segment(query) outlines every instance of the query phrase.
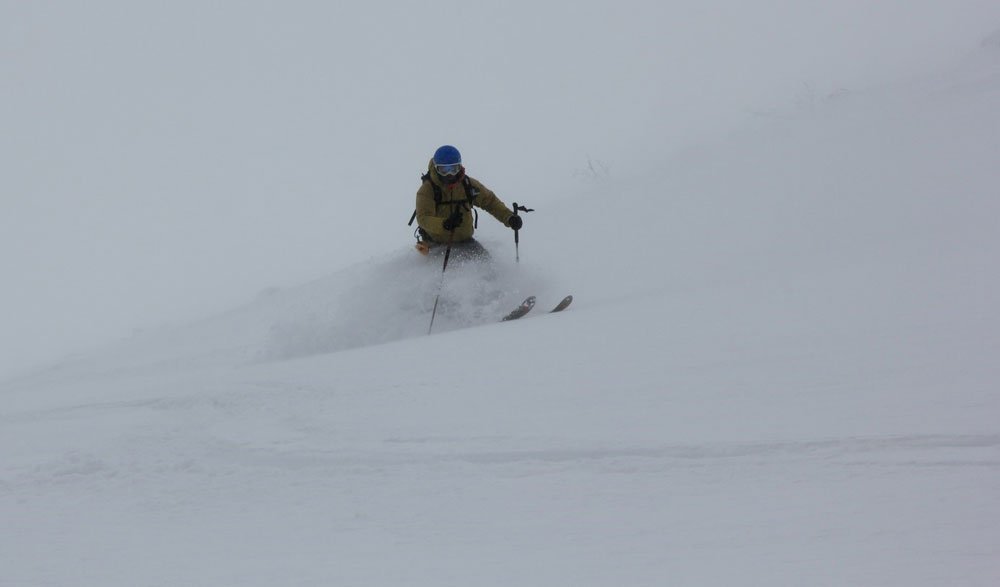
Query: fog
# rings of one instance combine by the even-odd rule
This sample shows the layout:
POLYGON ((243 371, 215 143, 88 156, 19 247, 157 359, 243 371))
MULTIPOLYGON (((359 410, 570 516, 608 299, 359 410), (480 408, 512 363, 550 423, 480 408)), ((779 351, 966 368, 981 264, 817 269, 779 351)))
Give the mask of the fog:
MULTIPOLYGON (((556 214, 578 191, 595 189, 590 165, 596 162, 608 177, 602 188, 613 198, 616 183, 644 175, 685 148, 752 123, 762 114, 845 89, 866 88, 940 68, 968 53, 1000 22, 1000 5, 993 1, 720 2, 512 2, 482 8, 461 2, 374 2, 358 7, 327 3, 179 2, 156 6, 126 2, 0 2, 0 179, 0 313, 0 376, 155 325, 194 318, 251 299, 262 289, 302 283, 378 254, 411 246, 408 220, 421 173, 435 147, 448 142, 461 148, 470 173, 492 187, 504 201, 522 200, 556 214)), ((600 233, 602 226, 580 226, 579 231, 600 233)))

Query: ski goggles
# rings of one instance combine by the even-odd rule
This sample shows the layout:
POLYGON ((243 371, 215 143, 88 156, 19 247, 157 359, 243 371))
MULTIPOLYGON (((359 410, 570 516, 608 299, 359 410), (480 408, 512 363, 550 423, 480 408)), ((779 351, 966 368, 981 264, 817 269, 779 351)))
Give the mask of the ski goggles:
POLYGON ((448 176, 457 175, 461 170, 462 166, 460 163, 453 164, 434 165, 439 175, 448 176))

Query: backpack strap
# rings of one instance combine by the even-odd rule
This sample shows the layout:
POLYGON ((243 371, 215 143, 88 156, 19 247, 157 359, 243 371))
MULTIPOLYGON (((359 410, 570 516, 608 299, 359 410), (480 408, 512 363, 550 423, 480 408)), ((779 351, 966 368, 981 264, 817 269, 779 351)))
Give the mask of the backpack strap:
POLYGON ((476 198, 479 194, 479 190, 472 185, 469 177, 467 175, 463 177, 463 183, 466 194, 466 200, 470 209, 473 213, 474 217, 473 225, 474 229, 478 229, 478 212, 475 208, 474 204, 476 198))
MULTIPOLYGON (((466 201, 473 212, 474 216, 474 228, 478 228, 478 213, 475 209, 474 205, 476 197, 480 194, 479 190, 473 186, 468 176, 463 176, 463 185, 466 196, 466 201)), ((426 173, 421 176, 421 182, 429 182, 432 188, 435 204, 439 206, 442 204, 443 195, 440 187, 430 179, 430 174, 426 173)), ((408 223, 408 226, 412 225, 416 217, 416 211, 415 209, 408 223)))
POLYGON ((424 181, 429 182, 432 188, 435 204, 440 205, 442 200, 442 192, 440 187, 435 183, 431 180, 429 172, 421 176, 421 180, 424 181))
POLYGON ((466 194, 467 200, 470 205, 471 206, 476 198, 480 193, 478 189, 473 186, 469 177, 464 175, 463 179, 463 183, 466 194))

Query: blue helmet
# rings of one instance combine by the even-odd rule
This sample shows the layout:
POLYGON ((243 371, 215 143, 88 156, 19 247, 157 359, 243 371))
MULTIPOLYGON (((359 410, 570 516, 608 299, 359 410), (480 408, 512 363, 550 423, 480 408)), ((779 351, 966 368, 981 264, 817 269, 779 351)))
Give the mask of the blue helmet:
POLYGON ((461 164, 462 162, 460 152, 453 146, 449 145, 445 145, 438 148, 434 153, 433 160, 435 165, 448 165, 461 164))

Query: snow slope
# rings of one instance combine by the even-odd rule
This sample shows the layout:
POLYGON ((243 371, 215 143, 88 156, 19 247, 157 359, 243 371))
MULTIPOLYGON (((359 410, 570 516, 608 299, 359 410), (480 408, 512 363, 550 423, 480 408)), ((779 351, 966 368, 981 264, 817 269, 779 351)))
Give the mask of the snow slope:
POLYGON ((392 251, 295 289, 267 291, 252 303, 207 321, 138 334, 126 342, 2 384, 0 388, 0 585, 986 585, 1000 583, 1000 319, 995 304, 999 296, 1000 58, 988 46, 981 55, 937 77, 862 91, 847 91, 760 116, 750 129, 618 176, 596 177, 588 193, 570 193, 527 217, 517 266, 508 234, 482 223, 496 262, 491 275, 455 266, 443 283, 450 306, 434 336, 423 335, 441 269, 410 251, 392 251), (569 291, 578 298, 568 313, 505 324, 491 322, 529 292, 547 307, 569 291))

